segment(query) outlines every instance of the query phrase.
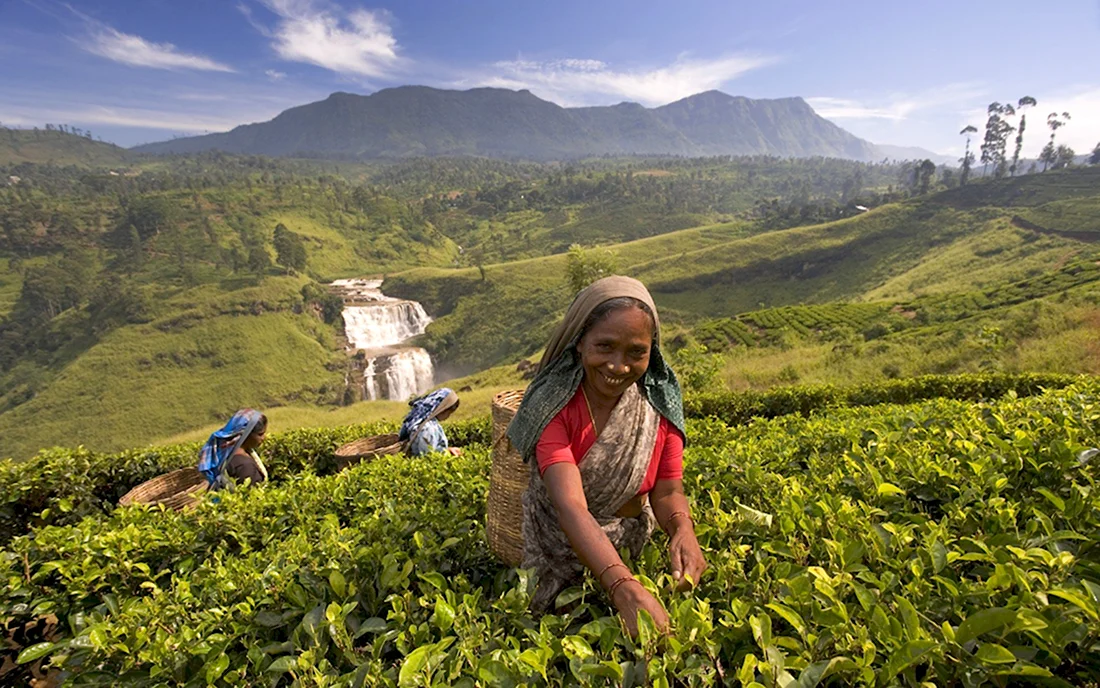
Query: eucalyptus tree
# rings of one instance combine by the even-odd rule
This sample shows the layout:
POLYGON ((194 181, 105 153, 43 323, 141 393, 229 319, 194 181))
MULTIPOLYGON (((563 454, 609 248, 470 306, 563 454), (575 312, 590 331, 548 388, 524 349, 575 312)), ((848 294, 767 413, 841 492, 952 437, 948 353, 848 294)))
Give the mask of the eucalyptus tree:
POLYGON ((1051 131, 1050 140, 1044 148, 1040 156, 1040 160, 1044 163, 1043 171, 1047 170, 1049 166, 1057 162, 1057 150, 1055 146, 1055 139, 1057 130, 1066 125, 1071 118, 1068 112, 1057 113, 1057 111, 1049 114, 1046 122, 1051 131))
POLYGON ((981 149, 981 160, 983 164, 983 177, 991 163, 994 167, 994 174, 998 177, 1004 176, 1007 169, 1006 150, 1008 136, 1016 129, 1004 119, 1015 115, 1015 110, 1011 104, 1002 104, 998 102, 992 102, 987 109, 988 117, 984 139, 981 149))
POLYGON ((1015 143, 1014 153, 1010 169, 1010 174, 1014 176, 1017 170, 1023 143, 1023 139, 1026 126, 1026 117, 1025 110, 1036 105, 1037 103, 1036 99, 1030 96, 1025 96, 1019 99, 1016 109, 1020 116, 1015 143))
POLYGON ((966 125, 959 133, 966 136, 966 146, 964 155, 960 160, 961 164, 959 186, 964 186, 968 180, 974 160, 974 154, 970 151, 971 134, 977 133, 977 128, 972 125, 966 125))

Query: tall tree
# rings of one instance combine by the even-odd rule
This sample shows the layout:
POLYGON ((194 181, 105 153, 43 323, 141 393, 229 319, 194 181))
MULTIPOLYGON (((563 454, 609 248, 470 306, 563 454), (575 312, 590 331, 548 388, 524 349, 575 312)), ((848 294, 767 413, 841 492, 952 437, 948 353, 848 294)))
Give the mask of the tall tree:
POLYGON ((985 135, 981 150, 981 160, 984 166, 983 171, 983 177, 988 170, 989 165, 994 165, 994 174, 999 177, 1004 175, 1007 170, 1006 151, 1008 136, 1016 129, 1004 119, 1015 115, 1015 109, 1009 104, 1002 104, 993 101, 987 108, 988 117, 985 135))
POLYGON ((1047 124, 1051 131, 1050 142, 1044 147, 1041 159, 1044 163, 1043 171, 1047 170, 1048 166, 1056 161, 1055 135, 1058 129, 1066 125, 1071 118, 1068 112, 1059 113, 1053 112, 1047 117, 1047 124))
POLYGON ((925 159, 920 164, 917 170, 919 181, 919 193, 923 195, 928 193, 935 174, 936 168, 935 164, 929 159, 925 159))
POLYGON ((274 245, 276 252, 276 262, 289 270, 300 271, 305 269, 307 261, 307 256, 304 244, 301 236, 287 229, 284 224, 278 223, 274 231, 274 245))
POLYGON ((1055 157, 1055 167, 1059 169, 1072 166, 1076 155, 1075 151, 1070 147, 1064 144, 1057 146, 1055 157))
POLYGON ((971 135, 978 132, 977 128, 972 125, 968 125, 960 131, 960 135, 966 135, 966 146, 964 155, 960 160, 961 164, 959 186, 965 186, 968 180, 974 160, 974 156, 970 149, 971 135))
POLYGON ((1015 176, 1018 166, 1020 156, 1023 144, 1023 138, 1026 126, 1026 116, 1025 109, 1037 105, 1036 99, 1030 96, 1024 96, 1018 100, 1017 111, 1020 116, 1015 143, 1015 147, 1010 170, 1010 175, 1015 176))
POLYGON ((1088 159, 1088 165, 1100 165, 1100 143, 1097 143, 1090 155, 1088 159))

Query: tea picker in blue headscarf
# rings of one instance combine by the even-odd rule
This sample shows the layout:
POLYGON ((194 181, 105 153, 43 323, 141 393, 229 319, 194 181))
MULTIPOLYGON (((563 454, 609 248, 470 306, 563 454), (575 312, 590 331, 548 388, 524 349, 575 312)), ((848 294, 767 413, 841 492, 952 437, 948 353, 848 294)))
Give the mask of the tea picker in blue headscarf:
POLYGON ((447 452, 457 456, 461 454, 461 449, 449 447, 441 422, 449 417, 458 407, 459 399, 456 393, 448 388, 442 388, 409 402, 411 409, 405 418, 399 431, 399 440, 406 444, 406 453, 411 456, 418 456, 432 452, 447 452))
POLYGON ((267 417, 258 411, 246 408, 238 411, 231 417, 224 427, 212 433, 200 451, 198 469, 208 480, 211 490, 225 489, 231 482, 241 483, 249 479, 254 485, 268 480, 267 470, 256 451, 265 438, 267 426, 267 417))

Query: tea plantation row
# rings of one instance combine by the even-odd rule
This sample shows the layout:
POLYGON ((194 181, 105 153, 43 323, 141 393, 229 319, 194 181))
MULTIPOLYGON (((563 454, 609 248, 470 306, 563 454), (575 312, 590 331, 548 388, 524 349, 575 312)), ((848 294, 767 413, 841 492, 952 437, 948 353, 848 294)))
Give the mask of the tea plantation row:
MULTIPOLYGON (((0 546, 35 526, 75 523, 84 516, 111 511, 120 497, 138 484, 166 472, 195 464, 199 444, 193 443, 131 450, 110 455, 81 448, 45 450, 28 462, 0 461, 0 546)), ((998 398, 1011 391, 1023 396, 1066 386, 1081 377, 1053 374, 967 374, 961 375, 934 375, 849 387, 822 385, 789 387, 763 392, 723 392, 689 396, 684 403, 686 416, 698 418, 713 416, 730 425, 795 413, 806 414, 830 407, 901 403, 939 397, 974 400, 998 398)), ((373 434, 397 431, 394 424, 381 423, 329 428, 296 430, 271 435, 263 448, 265 462, 276 482, 305 470, 324 476, 337 470, 332 452, 344 442, 373 434)), ((454 446, 491 442, 491 432, 488 417, 448 425, 447 434, 454 446)))
POLYGON ((386 458, 326 477, 307 469, 261 489, 244 489, 184 515, 139 507, 97 513, 65 525, 44 525, 11 541, 0 555, 0 621, 58 616, 59 635, 24 650, 22 660, 54 662, 73 684, 376 686, 457 685, 708 685, 719 682, 767 686, 864 685, 1083 685, 1100 678, 1100 493, 1097 489, 1100 435, 1100 381, 1081 380, 1059 390, 982 402, 937 398, 914 404, 843 407, 734 425, 715 418, 690 420, 685 480, 710 570, 691 594, 672 593, 660 534, 634 565, 671 613, 675 632, 665 639, 646 629, 637 641, 624 636, 603 595, 592 583, 562 593, 556 613, 534 619, 526 610, 533 580, 496 562, 485 545, 483 524, 490 451, 478 431, 463 457, 386 458))

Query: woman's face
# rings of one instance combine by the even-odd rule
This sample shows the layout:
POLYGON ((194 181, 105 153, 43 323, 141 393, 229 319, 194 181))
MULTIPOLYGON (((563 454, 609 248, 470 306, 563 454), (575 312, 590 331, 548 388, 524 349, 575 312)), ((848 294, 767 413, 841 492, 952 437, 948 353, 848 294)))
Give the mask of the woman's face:
POLYGON ((241 445, 244 450, 247 451, 257 448, 262 444, 266 436, 266 424, 262 425, 263 426, 257 425, 256 427, 245 441, 241 445))
POLYGON ((643 376, 648 367, 654 331, 650 317, 639 308, 622 308, 614 310, 590 327, 577 346, 590 390, 607 399, 616 399, 643 376))

